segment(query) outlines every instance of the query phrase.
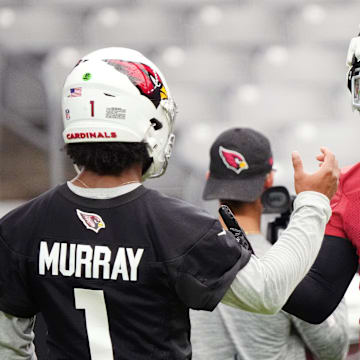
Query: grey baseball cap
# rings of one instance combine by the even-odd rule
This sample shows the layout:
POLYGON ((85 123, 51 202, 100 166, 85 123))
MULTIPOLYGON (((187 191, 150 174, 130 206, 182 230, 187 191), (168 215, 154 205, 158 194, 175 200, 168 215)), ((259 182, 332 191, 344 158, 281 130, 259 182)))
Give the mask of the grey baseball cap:
POLYGON ((208 200, 218 199, 251 202, 260 197, 264 189, 264 184, 267 174, 272 170, 273 160, 271 148, 269 140, 262 134, 249 128, 232 128, 220 134, 213 144, 210 150, 210 171, 203 194, 203 199, 208 200))

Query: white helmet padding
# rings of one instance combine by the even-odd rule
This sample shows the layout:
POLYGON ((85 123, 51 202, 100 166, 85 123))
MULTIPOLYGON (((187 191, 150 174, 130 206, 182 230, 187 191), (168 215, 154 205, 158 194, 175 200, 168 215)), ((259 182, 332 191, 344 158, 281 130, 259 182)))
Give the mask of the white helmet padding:
POLYGON ((163 76, 154 64, 137 51, 124 48, 109 48, 96 51, 84 57, 73 70, 67 78, 64 86, 63 97, 63 112, 64 130, 63 135, 65 143, 94 142, 145 142, 148 152, 153 161, 144 177, 154 177, 162 175, 166 168, 171 152, 174 140, 172 132, 176 111, 176 107, 163 76))

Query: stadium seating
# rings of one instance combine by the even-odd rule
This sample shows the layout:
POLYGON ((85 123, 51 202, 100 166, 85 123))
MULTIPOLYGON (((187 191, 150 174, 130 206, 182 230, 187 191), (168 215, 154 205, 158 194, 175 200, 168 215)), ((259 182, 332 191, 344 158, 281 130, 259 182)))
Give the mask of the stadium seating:
MULTIPOLYGON (((166 6, 180 6, 195 7, 207 5, 215 5, 234 4, 238 4, 242 1, 240 0, 199 0, 195 2, 192 0, 153 0, 152 3, 157 5, 166 6)), ((146 4, 147 0, 141 0, 142 5, 146 4)))
MULTIPOLYGON (((237 5, 239 5, 243 0, 199 0, 195 1, 191 0, 152 0, 151 2, 152 6, 160 7, 164 8, 168 11, 172 12, 173 11, 180 12, 178 11, 185 12, 189 14, 195 11, 199 10, 199 8, 210 5, 211 6, 237 5)), ((146 6, 149 0, 139 0, 138 2, 140 6, 146 6)))
POLYGON ((69 0, 26 0, 29 5, 42 6, 52 6, 57 8, 66 9, 70 11, 81 11, 83 12, 89 9, 98 8, 106 6, 110 6, 114 5, 116 6, 125 5, 129 4, 131 0, 101 0, 101 2, 97 0, 75 0, 77 1, 69 0))
POLYGON ((46 110, 46 96, 40 74, 41 70, 41 61, 37 58, 28 54, 23 54, 20 56, 16 55, 6 56, 6 64, 2 75, 2 79, 5 85, 3 89, 6 89, 3 94, 4 107, 10 111, 26 120, 28 122, 38 127, 42 127, 46 126, 45 118, 46 110))
POLYGON ((180 45, 184 43, 185 37, 184 31, 179 31, 180 21, 178 14, 170 13, 161 8, 146 6, 147 7, 115 8, 104 8, 89 15, 84 25, 84 30, 86 43, 96 47, 117 46, 131 47, 147 53, 155 48, 173 45, 180 45))
POLYGON ((192 169, 183 163, 179 159, 177 155, 177 148, 175 148, 174 152, 168 166, 166 173, 162 177, 154 179, 149 179, 146 186, 160 191, 169 196, 174 196, 183 199, 185 198, 185 191, 184 191, 187 181, 187 180, 191 173, 192 169))
POLYGON ((351 100, 350 92, 344 91, 344 87, 338 89, 331 94, 331 109, 333 113, 333 116, 335 120, 340 126, 345 127, 345 123, 349 124, 353 123, 354 127, 360 124, 360 117, 358 113, 354 111, 352 111, 351 100))
POLYGON ((360 7, 358 2, 349 2, 343 1, 333 5, 323 3, 317 4, 310 4, 303 7, 298 12, 294 12, 292 16, 287 19, 288 25, 289 36, 294 42, 298 42, 310 44, 317 44, 331 46, 336 46, 342 49, 342 54, 345 53, 350 35, 355 36, 358 31, 360 7))
POLYGON ((257 85, 248 85, 239 87, 238 91, 230 98, 228 108, 229 112, 228 117, 231 123, 237 123, 255 128, 268 133, 272 133, 283 127, 289 127, 299 123, 321 121, 329 118, 330 114, 328 94, 323 94, 308 88, 297 87, 293 84, 286 86, 274 83, 261 83, 257 85))
MULTIPOLYGON (((6 62, 2 52, 0 48, 0 81, 3 85, 4 82, 4 78, 6 62)), ((2 87, 0 87, 0 99, 2 98, 1 93, 2 87)))
POLYGON ((234 85, 246 81, 248 72, 248 56, 225 50, 216 51, 213 47, 196 46, 187 48, 175 47, 165 48, 158 57, 155 57, 154 61, 159 67, 165 75, 170 84, 183 85, 193 85, 205 87, 208 91, 210 89, 215 90, 234 85))
POLYGON ((268 6, 271 1, 271 5, 277 6, 281 6, 292 10, 297 9, 300 5, 300 7, 305 5, 314 4, 314 3, 323 5, 327 6, 335 4, 341 4, 345 2, 348 3, 352 1, 353 0, 314 0, 270 0, 272 1, 266 0, 249 0, 252 2, 258 4, 260 3, 263 6, 268 6))
POLYGON ((189 126, 191 126, 196 123, 214 124, 225 121, 222 117, 223 107, 226 102, 225 99, 221 98, 221 93, 207 89, 205 86, 183 85, 172 84, 170 89, 178 106, 179 112, 177 118, 177 127, 179 131, 183 130, 187 131, 189 126))
POLYGON ((282 43, 285 39, 281 30, 281 23, 282 17, 280 13, 275 11, 270 7, 264 7, 252 5, 214 6, 209 5, 201 8, 193 14, 189 24, 191 38, 193 43, 200 44, 206 44, 210 46, 218 46, 241 49, 248 48, 252 49, 264 45, 275 43, 282 43))
POLYGON ((301 154, 306 165, 306 171, 317 171, 317 164, 314 157, 319 151, 320 146, 326 146, 334 152, 339 162, 340 167, 350 165, 359 161, 359 146, 358 135, 360 132, 360 122, 358 118, 357 121, 351 120, 341 119, 341 122, 329 121, 325 121, 314 123, 301 124, 288 131, 281 144, 281 158, 284 159, 288 153, 288 157, 291 151, 298 150, 301 154), (294 133, 291 136, 290 132, 294 133), (301 129, 305 127, 308 129, 301 129))
POLYGON ((265 49, 254 56, 253 62, 253 78, 257 81, 264 83, 280 83, 291 87, 301 85, 311 87, 316 87, 323 91, 329 91, 331 87, 344 86, 345 55, 336 50, 318 46, 299 45, 297 46, 288 47, 272 46, 265 49))
POLYGON ((196 170, 198 172, 205 174, 208 168, 209 162, 209 150, 213 141, 220 133, 228 128, 228 126, 224 126, 224 123, 220 122, 216 124, 196 121, 188 128, 186 133, 181 133, 176 143, 176 150, 182 162, 192 169, 196 170))
POLYGON ((30 52, 43 54, 56 47, 81 43, 82 39, 82 30, 79 19, 75 14, 62 12, 51 8, 26 6, 19 8, 0 8, 0 46, 10 52, 23 53, 30 52))
POLYGON ((0 0, 0 7, 15 7, 24 5, 24 0, 0 0))

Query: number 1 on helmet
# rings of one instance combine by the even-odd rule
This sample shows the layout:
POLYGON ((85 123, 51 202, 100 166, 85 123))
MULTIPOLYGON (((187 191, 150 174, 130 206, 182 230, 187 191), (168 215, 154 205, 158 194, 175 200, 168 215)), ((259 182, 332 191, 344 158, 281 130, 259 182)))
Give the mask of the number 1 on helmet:
POLYGON ((94 101, 92 100, 90 101, 91 107, 91 117, 94 117, 94 101))

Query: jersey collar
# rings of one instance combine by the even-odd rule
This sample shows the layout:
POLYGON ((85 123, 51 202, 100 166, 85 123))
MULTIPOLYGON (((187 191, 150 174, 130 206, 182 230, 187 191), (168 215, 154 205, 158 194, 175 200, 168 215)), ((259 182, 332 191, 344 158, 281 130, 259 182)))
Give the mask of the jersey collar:
POLYGON ((77 186, 69 181, 67 183, 68 188, 74 193, 78 195, 86 198, 97 199, 109 199, 117 197, 125 194, 134 190, 142 184, 140 183, 133 183, 111 188, 85 188, 77 186))

